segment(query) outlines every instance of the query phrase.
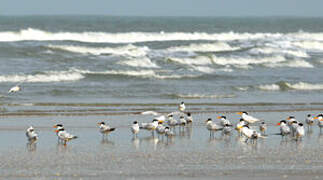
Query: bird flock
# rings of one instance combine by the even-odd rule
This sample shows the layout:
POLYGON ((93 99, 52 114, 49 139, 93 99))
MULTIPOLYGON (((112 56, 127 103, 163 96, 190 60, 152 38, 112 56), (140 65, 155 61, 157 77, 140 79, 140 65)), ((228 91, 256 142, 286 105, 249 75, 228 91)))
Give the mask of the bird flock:
MULTIPOLYGON (((176 135, 176 127, 178 127, 178 133, 185 133, 185 127, 189 126, 191 127, 193 123, 193 118, 190 112, 185 112, 186 108, 184 102, 181 102, 178 107, 178 111, 173 112, 168 114, 164 114, 153 111, 147 111, 139 113, 142 115, 150 115, 154 116, 152 122, 142 123, 141 124, 137 121, 134 121, 130 128, 134 139, 136 139, 141 130, 151 132, 151 136, 154 137, 156 132, 159 139, 164 140, 164 137, 169 141, 172 137, 176 135), (174 118, 175 115, 179 115, 178 119, 174 118)), ((270 135, 266 134, 267 126, 265 122, 248 114, 248 112, 238 112, 237 114, 241 115, 240 121, 234 125, 224 116, 218 116, 219 121, 217 123, 213 122, 211 118, 208 118, 205 122, 205 126, 210 134, 210 139, 214 138, 216 132, 221 132, 222 135, 230 135, 234 129, 237 131, 239 136, 247 143, 256 143, 258 138, 266 138, 270 135)), ((304 123, 296 120, 294 116, 290 116, 283 120, 279 121, 276 125, 279 126, 279 132, 271 135, 280 135, 284 141, 288 138, 300 141, 305 135, 304 123)), ((64 124, 55 124, 53 127, 58 138, 58 143, 66 146, 69 141, 79 138, 78 136, 68 133, 63 125, 64 124)), ((314 117, 309 114, 305 120, 309 131, 315 124, 315 120, 320 129, 320 133, 323 126, 323 114, 320 114, 314 117)), ((110 133, 114 132, 116 128, 110 126, 104 122, 98 123, 99 129, 103 139, 106 139, 110 133)), ((38 139, 38 135, 31 125, 26 131, 26 134, 29 144, 35 143, 38 139)))

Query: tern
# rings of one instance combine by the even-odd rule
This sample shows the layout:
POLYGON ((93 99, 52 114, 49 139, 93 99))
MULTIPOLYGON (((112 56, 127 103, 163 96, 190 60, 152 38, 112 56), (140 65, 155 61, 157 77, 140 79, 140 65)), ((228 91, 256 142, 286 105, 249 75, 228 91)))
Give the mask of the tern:
POLYGON ((26 135, 29 142, 36 142, 38 139, 38 134, 37 134, 32 126, 30 126, 26 131, 26 135))
POLYGON ((78 138, 78 137, 67 132, 66 132, 64 128, 59 128, 61 129, 58 129, 55 131, 62 142, 63 142, 64 146, 66 146, 68 141, 70 141, 70 140, 78 138))
POLYGON ((104 122, 100 122, 99 124, 98 122, 99 128, 100 133, 102 133, 102 137, 104 138, 107 137, 108 134, 114 131, 115 131, 116 128, 111 127, 104 122))
POLYGON ((217 124, 213 123, 211 118, 209 118, 205 121, 206 123, 206 128, 209 130, 210 134, 210 138, 213 137, 214 137, 214 132, 218 131, 223 129, 223 128, 218 126, 217 124))
POLYGON ((259 125, 259 129, 262 135, 266 135, 267 126, 265 122, 264 121, 260 123, 262 124, 259 125))
MULTIPOLYGON (((63 124, 56 124, 52 127, 55 128, 57 129, 55 130, 63 129, 64 128, 63 124)), ((60 141, 62 140, 58 137, 58 143, 62 142, 60 141)), ((57 136, 58 136, 58 132, 59 131, 55 131, 57 136)))
POLYGON ((297 141, 302 139, 302 138, 305 134, 305 132, 304 127, 302 123, 298 123, 298 128, 297 126, 295 134, 296 140, 297 141))
POLYGON ((187 113, 187 119, 186 117, 187 124, 192 124, 193 122, 193 118, 190 112, 187 113))
POLYGON ((231 122, 225 117, 227 116, 219 116, 216 118, 220 119, 220 123, 222 127, 223 125, 223 127, 227 125, 230 126, 232 126, 231 122))
POLYGON ((245 140, 246 144, 250 138, 251 140, 251 141, 253 144, 256 140, 257 143, 257 139, 260 138, 265 138, 265 137, 261 135, 261 134, 256 131, 249 128, 249 125, 244 125, 241 129, 242 135, 246 137, 246 142, 245 140))
POLYGON ((278 124, 277 122, 277 126, 280 126, 280 133, 277 135, 281 135, 282 137, 283 138, 290 134, 291 131, 289 126, 287 124, 286 120, 281 120, 278 124))
POLYGON ((156 119, 152 119, 154 120, 150 123, 142 123, 141 127, 139 128, 147 130, 152 132, 152 136, 154 136, 154 132, 158 125, 158 120, 156 119))
POLYGON ((308 114, 305 120, 306 125, 307 123, 308 131, 311 127, 311 125, 312 127, 314 123, 314 119, 311 114, 308 114))
POLYGON ((18 85, 15 86, 11 88, 10 89, 8 92, 8 94, 13 93, 15 93, 21 90, 20 86, 18 85))
POLYGON ((242 135, 241 130, 242 127, 247 124, 246 120, 245 122, 244 119, 241 118, 239 121, 240 122, 236 124, 236 128, 235 128, 238 132, 240 137, 242 135))
POLYGON ((184 112, 186 108, 184 102, 181 102, 178 107, 178 109, 180 112, 184 112))
POLYGON ((131 127, 131 132, 133 133, 134 137, 137 137, 138 132, 139 134, 140 129, 139 125, 137 121, 134 121, 131 127))
POLYGON ((179 125, 180 131, 184 132, 182 131, 184 131, 184 127, 187 123, 186 118, 185 120, 184 116, 180 116, 179 121, 179 125))
POLYGON ((314 119, 318 120, 318 123, 317 124, 320 129, 320 134, 322 131, 321 130, 323 127, 323 114, 318 114, 320 115, 317 115, 314 119))
POLYGON ((168 117, 168 121, 167 122, 171 129, 172 129, 176 128, 174 127, 178 125, 178 124, 177 120, 173 118, 173 115, 171 115, 168 117))
POLYGON ((158 135, 158 138, 161 134, 162 136, 162 138, 165 133, 165 127, 164 127, 162 122, 158 122, 158 126, 156 127, 156 131, 158 135))
POLYGON ((248 113, 246 112, 238 112, 237 114, 241 115, 241 118, 245 120, 244 121, 248 122, 250 124, 260 121, 260 120, 252 116, 248 115, 248 113))

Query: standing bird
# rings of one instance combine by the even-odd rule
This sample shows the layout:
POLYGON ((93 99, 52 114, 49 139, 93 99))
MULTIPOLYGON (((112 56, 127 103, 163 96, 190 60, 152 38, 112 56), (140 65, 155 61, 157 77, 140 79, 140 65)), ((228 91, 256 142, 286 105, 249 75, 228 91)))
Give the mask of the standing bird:
POLYGON ((184 102, 181 102, 178 107, 178 108, 180 112, 184 112, 186 108, 184 102))
POLYGON ((162 136, 162 138, 165 133, 165 127, 164 127, 162 122, 158 122, 158 126, 156 127, 156 131, 158 135, 158 138, 161 134, 162 136))
POLYGON ((257 139, 260 138, 265 138, 265 137, 261 135, 261 134, 254 130, 250 129, 248 125, 244 125, 241 129, 242 135, 246 137, 246 142, 245 140, 246 144, 250 138, 251 140, 251 141, 254 145, 255 140, 257 143, 257 139))
POLYGON ((305 134, 305 132, 304 127, 302 123, 298 123, 298 128, 297 126, 295 134, 296 140, 297 141, 302 139, 302 138, 305 134))
POLYGON ((308 114, 305 120, 305 122, 307 125, 308 130, 312 129, 311 128, 311 125, 312 127, 314 123, 314 119, 311 114, 308 114))
POLYGON ((318 123, 317 124, 320 129, 320 133, 322 133, 321 129, 323 128, 323 114, 318 114, 320 115, 317 115, 314 119, 318 120, 318 123))
POLYGON ((179 128, 180 132, 184 132, 184 128, 187 123, 186 118, 185 120, 184 116, 180 116, 179 121, 179 126, 180 130, 179 128))
POLYGON ((248 122, 250 124, 260 121, 260 120, 252 116, 248 115, 248 113, 246 112, 238 112, 237 114, 241 115, 241 118, 245 120, 244 121, 248 122))
POLYGON ((132 126, 131 127, 131 132, 132 132, 134 137, 137 138, 137 134, 139 133, 140 129, 139 125, 137 121, 134 121, 132 126))
POLYGON ((277 122, 277 126, 280 126, 280 131, 279 135, 283 136, 282 137, 282 139, 288 135, 289 135, 291 131, 289 126, 287 124, 286 120, 281 120, 278 124, 277 122))
POLYGON ((259 125, 259 129, 262 135, 266 135, 267 126, 264 121, 260 123, 262 124, 259 125))
POLYGON ((213 123, 211 118, 208 118, 206 121, 206 127, 208 131, 209 129, 210 134, 210 138, 213 137, 214 137, 214 132, 224 129, 220 127, 216 124, 214 123, 213 123))
POLYGON ((223 127, 227 125, 230 126, 232 126, 231 122, 225 117, 227 116, 218 116, 218 119, 220 119, 220 123, 222 127, 223 125, 223 127))
POLYGON ((147 130, 152 132, 152 136, 154 137, 154 132, 158 125, 158 120, 156 119, 152 119, 154 120, 150 123, 142 123, 141 127, 139 128, 147 130))
POLYGON ((102 135, 103 139, 106 137, 107 137, 107 135, 115 130, 117 128, 113 128, 109 126, 104 122, 100 122, 99 124, 98 122, 99 128, 100 133, 102 133, 103 137, 102 135))
POLYGON ((237 130, 239 134, 239 136, 242 136, 241 129, 243 126, 247 124, 246 120, 245 122, 244 119, 241 118, 239 122, 239 123, 236 124, 236 126, 235 130, 237 130))
POLYGON ((13 87, 8 91, 8 94, 13 93, 15 93, 21 90, 20 86, 18 85, 17 85, 13 87))
MULTIPOLYGON (((55 130, 57 137, 58 135, 58 131, 56 130, 63 129, 64 128, 63 124, 56 124, 52 127, 57 129, 55 130)), ((58 143, 62 142, 61 141, 61 140, 58 136, 58 143)))
POLYGON ((34 129, 31 125, 26 131, 26 135, 29 142, 32 143, 37 141, 38 139, 38 135, 34 130, 34 129))
POLYGON ((232 129, 230 125, 229 124, 225 124, 222 131, 223 134, 228 135, 230 134, 232 129))
POLYGON ((192 124, 193 122, 193 118, 190 112, 187 113, 187 119, 186 117, 187 124, 192 124))
POLYGON ((173 115, 169 115, 168 118, 168 122, 167 122, 170 127, 170 129, 175 129, 175 126, 179 124, 178 123, 177 120, 173 118, 173 115))
POLYGON ((56 132, 60 140, 63 142, 64 146, 66 146, 68 141, 70 141, 70 140, 78 138, 78 137, 67 132, 66 132, 64 128, 59 128, 61 129, 57 129, 56 132))

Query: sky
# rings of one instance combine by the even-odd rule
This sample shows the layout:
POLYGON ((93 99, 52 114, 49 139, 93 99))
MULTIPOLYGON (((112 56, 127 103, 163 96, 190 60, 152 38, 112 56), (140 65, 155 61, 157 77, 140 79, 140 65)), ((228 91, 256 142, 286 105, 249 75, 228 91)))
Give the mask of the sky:
POLYGON ((0 0, 0 15, 107 15, 130 16, 290 16, 323 17, 323 0, 0 0))

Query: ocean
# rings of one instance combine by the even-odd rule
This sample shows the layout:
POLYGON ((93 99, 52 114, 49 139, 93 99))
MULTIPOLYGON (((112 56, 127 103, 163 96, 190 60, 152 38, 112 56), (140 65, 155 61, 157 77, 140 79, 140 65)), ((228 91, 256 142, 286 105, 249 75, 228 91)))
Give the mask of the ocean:
POLYGON ((320 72, 323 66, 323 23, 322 18, 282 18, 278 17, 260 18, 248 18, 176 17, 121 17, 99 16, 1 16, 0 21, 0 82, 1 102, 39 102, 54 103, 58 102, 103 103, 164 103, 178 101, 220 103, 313 103, 322 102, 323 80, 323 73, 320 72), (21 84, 22 91, 14 95, 7 95, 7 91, 16 84, 21 84))

